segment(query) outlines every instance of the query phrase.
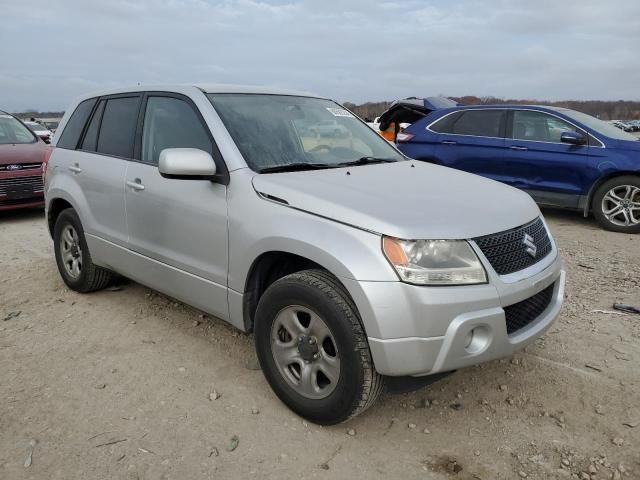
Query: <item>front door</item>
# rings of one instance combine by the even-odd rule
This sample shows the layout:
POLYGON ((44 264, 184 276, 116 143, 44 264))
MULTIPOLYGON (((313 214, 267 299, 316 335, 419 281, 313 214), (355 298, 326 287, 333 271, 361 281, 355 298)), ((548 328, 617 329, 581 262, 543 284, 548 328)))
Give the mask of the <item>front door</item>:
POLYGON ((524 109, 510 111, 505 154, 505 167, 509 176, 513 179, 512 185, 525 190, 539 203, 575 208, 577 207, 585 180, 584 176, 585 168, 589 160, 589 147, 585 145, 574 145, 561 142, 560 137, 563 131, 576 131, 584 134, 587 139, 587 134, 571 124, 556 116, 541 111, 524 109))
POLYGON ((226 186, 206 180, 188 180, 168 179, 161 176, 157 167, 160 154, 163 149, 180 147, 197 148, 213 154, 213 141, 196 108, 188 99, 177 95, 149 94, 143 103, 144 116, 139 157, 140 161, 130 162, 127 170, 125 188, 127 226, 129 237, 129 248, 143 259, 144 266, 137 273, 141 282, 174 296, 223 319, 228 319, 227 288, 228 243, 226 186))

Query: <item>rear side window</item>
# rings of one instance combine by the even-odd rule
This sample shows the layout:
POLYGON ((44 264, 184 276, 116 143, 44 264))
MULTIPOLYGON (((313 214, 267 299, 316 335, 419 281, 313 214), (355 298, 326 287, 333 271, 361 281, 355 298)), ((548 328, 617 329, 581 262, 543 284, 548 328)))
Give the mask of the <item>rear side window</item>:
POLYGON ((76 149, 82 132, 92 110, 97 101, 97 98, 91 98, 80 103, 67 122, 56 145, 57 147, 71 149, 76 149))
POLYGON ((212 143, 206 130, 196 112, 188 102, 180 99, 169 97, 149 97, 147 102, 142 139, 142 154, 141 158, 143 162, 158 164, 160 152, 168 148, 196 148, 212 154, 212 143))
POLYGON ((469 110, 463 112, 461 116, 453 122, 449 133, 463 135, 490 137, 502 137, 501 130, 502 120, 504 112, 501 110, 469 110))
POLYGON ((106 101, 97 143, 97 152, 104 154, 128 158, 132 158, 133 154, 134 140, 140 100, 139 96, 131 97, 111 98, 106 101))
POLYGON ((96 151, 96 146, 98 134, 98 130, 102 116, 106 101, 102 100, 99 104, 91 120, 85 135, 82 145, 82 150, 92 151, 96 151))

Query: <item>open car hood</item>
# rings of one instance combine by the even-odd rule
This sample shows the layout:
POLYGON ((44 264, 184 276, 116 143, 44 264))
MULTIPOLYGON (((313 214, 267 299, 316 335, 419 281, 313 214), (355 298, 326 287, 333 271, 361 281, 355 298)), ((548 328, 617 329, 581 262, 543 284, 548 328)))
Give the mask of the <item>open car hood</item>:
POLYGON ((390 108, 379 117, 380 126, 380 130, 386 130, 389 126, 391 122, 402 123, 413 123, 423 117, 435 110, 454 107, 460 104, 446 97, 430 97, 424 98, 410 97, 405 99, 394 101, 390 108))

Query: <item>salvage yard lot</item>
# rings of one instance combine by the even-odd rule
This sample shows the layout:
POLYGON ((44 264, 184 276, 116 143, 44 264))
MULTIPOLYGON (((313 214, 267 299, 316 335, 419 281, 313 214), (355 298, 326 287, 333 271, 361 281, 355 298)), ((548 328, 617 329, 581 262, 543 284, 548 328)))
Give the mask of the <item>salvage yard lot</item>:
POLYGON ((238 332, 219 321, 132 282, 123 280, 113 289, 83 296, 66 289, 56 270, 51 243, 40 211, 0 214, 0 479, 64 479, 319 478, 546 479, 551 478, 640 479, 640 315, 610 314, 614 301, 640 306, 640 237, 606 232, 574 213, 544 212, 563 254, 568 275, 567 298, 561 317, 547 335, 513 357, 460 371, 432 386, 410 394, 383 397, 372 409, 348 424, 322 428, 300 420, 278 401, 255 364, 252 337, 238 332), (236 449, 231 451, 233 435, 239 439, 236 449))

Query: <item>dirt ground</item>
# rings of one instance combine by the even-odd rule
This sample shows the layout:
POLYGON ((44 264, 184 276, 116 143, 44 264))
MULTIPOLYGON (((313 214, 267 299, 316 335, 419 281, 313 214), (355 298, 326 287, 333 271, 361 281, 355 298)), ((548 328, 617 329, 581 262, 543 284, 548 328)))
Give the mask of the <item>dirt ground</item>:
POLYGON ((116 288, 84 296, 66 289, 58 274, 41 212, 0 213, 0 480, 35 479, 309 479, 410 478, 433 479, 640 479, 640 315, 609 314, 615 300, 640 306, 640 237, 606 232, 577 214, 545 211, 560 247, 568 270, 567 300, 560 319, 547 335, 513 357, 460 371, 432 386, 410 394, 384 396, 375 407, 346 425, 322 428, 301 420, 279 402, 256 367, 252 339, 218 321, 132 282, 122 281, 116 288), (234 435, 239 440, 235 450, 231 451, 234 435))

